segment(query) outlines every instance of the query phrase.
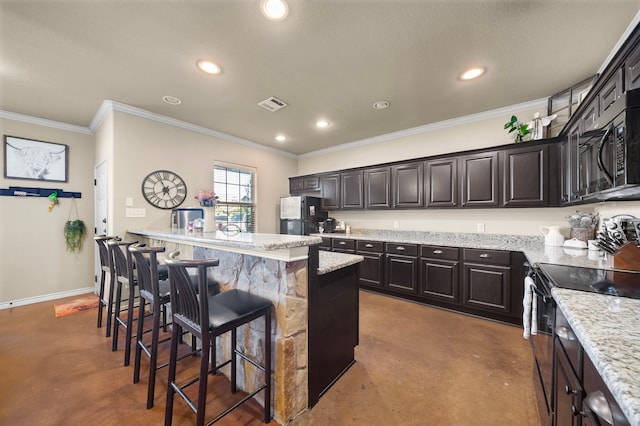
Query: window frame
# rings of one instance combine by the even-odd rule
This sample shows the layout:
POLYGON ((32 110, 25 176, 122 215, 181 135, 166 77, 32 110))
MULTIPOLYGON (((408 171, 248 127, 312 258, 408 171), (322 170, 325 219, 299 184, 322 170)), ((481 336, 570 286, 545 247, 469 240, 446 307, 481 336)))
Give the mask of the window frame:
POLYGON ((257 197, 257 168, 250 166, 224 162, 214 161, 213 172, 213 185, 214 191, 219 198, 215 206, 215 211, 216 225, 218 229, 223 229, 229 225, 236 225, 240 228, 241 232, 256 233, 257 197), (239 189, 238 194, 242 188, 240 174, 245 173, 250 173, 251 198, 251 202, 241 201, 229 201, 225 199, 229 191, 223 192, 219 190, 221 185, 227 187, 237 185, 234 183, 229 183, 229 172, 238 172, 239 175, 238 184, 239 189), (225 182, 216 181, 216 174, 220 169, 224 169, 225 177, 225 182), (238 221, 237 215, 242 215, 238 221))

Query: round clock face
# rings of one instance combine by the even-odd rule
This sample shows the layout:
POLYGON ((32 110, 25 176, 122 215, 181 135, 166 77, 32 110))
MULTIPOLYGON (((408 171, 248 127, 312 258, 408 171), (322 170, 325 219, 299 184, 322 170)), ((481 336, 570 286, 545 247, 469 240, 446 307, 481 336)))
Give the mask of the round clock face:
POLYGON ((164 170, 157 170, 149 174, 143 179, 142 186, 142 192, 146 200, 154 206, 163 209, 170 209, 175 208, 182 204, 186 198, 187 190, 185 182, 176 174, 170 171, 164 170))

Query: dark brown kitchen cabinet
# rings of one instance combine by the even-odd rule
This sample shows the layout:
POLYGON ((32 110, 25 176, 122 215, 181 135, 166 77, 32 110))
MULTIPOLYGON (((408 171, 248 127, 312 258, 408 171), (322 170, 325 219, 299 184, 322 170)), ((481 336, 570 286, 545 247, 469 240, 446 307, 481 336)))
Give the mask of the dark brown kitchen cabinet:
POLYGON ((392 182, 393 208, 418 208, 424 206, 424 191, 423 187, 424 173, 424 166, 423 162, 415 162, 396 165, 391 167, 392 177, 392 182))
POLYGON ((339 173, 334 173, 320 176, 320 188, 322 200, 321 202, 322 210, 336 210, 340 208, 341 192, 341 182, 339 173))
POLYGON ((563 205, 574 203, 580 200, 580 194, 587 191, 581 188, 579 176, 578 159, 578 149, 580 133, 580 122, 573 125, 567 135, 566 139, 561 142, 560 151, 560 185, 561 187, 560 200, 563 205))
POLYGON ((490 151, 482 153, 463 156, 459 158, 460 164, 460 175, 461 185, 462 207, 494 207, 499 205, 499 174, 498 151, 490 151))
POLYGON ((331 251, 332 249, 332 239, 327 237, 322 237, 322 241, 319 245, 319 250, 327 251, 331 251))
POLYGON ((581 133, 589 131, 594 129, 597 127, 598 113, 599 112, 597 99, 595 99, 589 103, 580 116, 581 133))
POLYGON ((319 176, 313 175, 314 176, 294 177, 289 179, 289 190, 290 194, 299 194, 307 192, 314 192, 320 190, 319 176))
POLYGON ((577 426, 581 424, 580 409, 582 404, 583 390, 580 382, 562 345, 556 344, 554 353, 555 363, 554 361, 555 401, 555 425, 577 426))
POLYGON ((392 243, 385 243, 385 254, 386 288, 393 291, 415 295, 418 293, 418 246, 414 244, 392 243))
POLYGON ((625 91, 627 91, 635 89, 640 88, 640 44, 635 47, 635 48, 631 54, 625 62, 625 91))
POLYGON ((384 243, 375 241, 358 240, 356 246, 356 253, 364 257, 364 261, 360 263, 360 277, 359 282, 361 286, 368 287, 374 287, 381 288, 384 284, 384 243))
POLYGON ((364 170, 364 200, 366 209, 372 209, 391 208, 391 171, 390 167, 381 167, 379 168, 369 168, 364 170))
POLYGON ((615 73, 600 90, 598 94, 598 116, 602 116, 615 102, 621 98, 624 91, 623 82, 623 69, 619 68, 615 73))
POLYGON ((332 238, 332 251, 346 253, 355 254, 356 248, 355 240, 350 239, 338 238, 332 238))
POLYGON ((458 163, 457 158, 445 158, 445 159, 429 161, 425 163, 426 168, 425 173, 426 201, 426 207, 457 207, 458 203, 458 185, 457 181, 458 173, 458 163))
POLYGON ((459 303, 459 249, 452 247, 444 247, 423 245, 421 248, 420 271, 420 295, 425 298, 453 303, 459 303))
POLYGON ((502 153, 503 157, 503 206, 512 207, 543 207, 549 205, 549 146, 544 144, 507 150, 502 153))
POLYGON ((512 315, 510 252, 504 251, 472 249, 464 248, 463 253, 463 273, 462 282, 463 286, 462 303, 468 307, 484 311, 501 313, 507 315, 512 315))
POLYGON ((363 172, 361 169, 356 171, 341 173, 340 179, 341 181, 341 209, 360 209, 364 208, 363 183, 363 172))

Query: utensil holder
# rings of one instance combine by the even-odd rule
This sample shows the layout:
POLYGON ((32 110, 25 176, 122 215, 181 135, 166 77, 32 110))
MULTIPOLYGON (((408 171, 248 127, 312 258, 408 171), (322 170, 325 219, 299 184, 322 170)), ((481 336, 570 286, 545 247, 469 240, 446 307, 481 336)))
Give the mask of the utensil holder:
POLYGON ((616 255, 608 256, 607 261, 610 267, 617 269, 636 271, 640 271, 640 247, 638 247, 634 241, 630 243, 627 243, 621 247, 616 255))

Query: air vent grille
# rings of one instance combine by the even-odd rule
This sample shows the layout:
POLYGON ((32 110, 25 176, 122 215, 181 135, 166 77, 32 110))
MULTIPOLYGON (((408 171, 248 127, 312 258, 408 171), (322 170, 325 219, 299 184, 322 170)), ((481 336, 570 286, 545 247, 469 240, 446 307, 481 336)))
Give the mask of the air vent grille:
POLYGON ((274 112, 287 106, 289 105, 285 102, 273 96, 257 104, 260 106, 265 109, 269 111, 274 112))

